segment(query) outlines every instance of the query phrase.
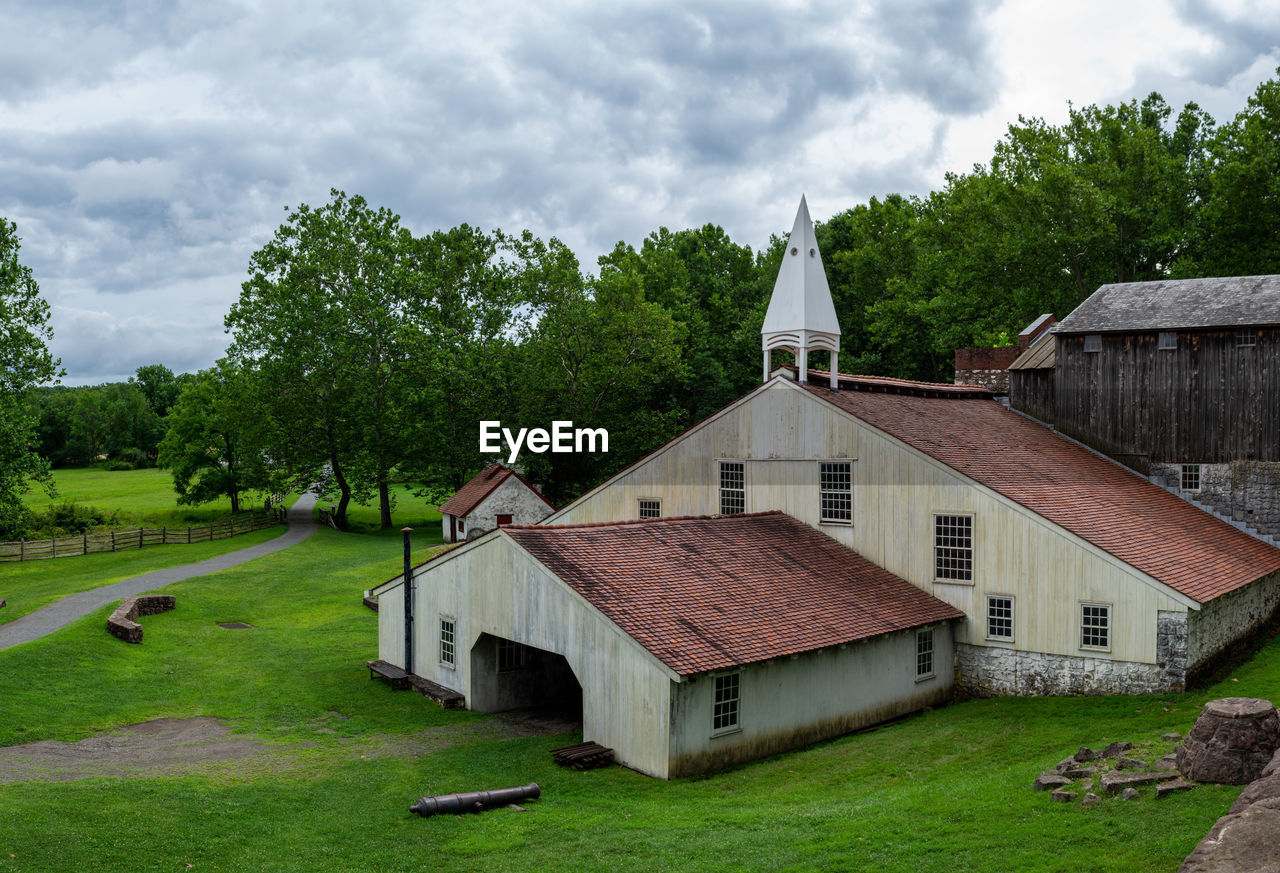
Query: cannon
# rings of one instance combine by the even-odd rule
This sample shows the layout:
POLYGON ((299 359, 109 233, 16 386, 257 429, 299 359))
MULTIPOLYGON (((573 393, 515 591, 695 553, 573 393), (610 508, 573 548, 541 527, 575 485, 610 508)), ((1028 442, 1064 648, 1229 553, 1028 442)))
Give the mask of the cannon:
POLYGON ((535 782, 525 786, 485 791, 480 791, 420 798, 418 802, 410 807, 410 811, 424 817, 446 813, 457 814, 482 811, 486 809, 512 804, 525 799, 537 799, 540 795, 540 788, 535 782))

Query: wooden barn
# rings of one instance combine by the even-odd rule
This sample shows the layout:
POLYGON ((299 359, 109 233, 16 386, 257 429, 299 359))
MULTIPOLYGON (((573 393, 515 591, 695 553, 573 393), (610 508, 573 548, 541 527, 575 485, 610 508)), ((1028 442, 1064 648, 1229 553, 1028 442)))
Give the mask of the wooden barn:
MULTIPOLYGON (((1005 407, 983 388, 851 376, 808 368, 809 349, 838 353, 826 281, 803 202, 764 325, 764 383, 535 526, 503 527, 417 568, 410 575, 414 663, 406 664, 404 596, 384 597, 379 617, 379 657, 465 695, 469 706, 484 712, 553 702, 581 706, 584 737, 614 748, 621 763, 660 777, 694 773, 830 736, 947 698, 954 686, 975 694, 1149 693, 1180 690, 1242 636, 1261 626, 1280 606, 1280 551, 1213 517, 1128 469, 1005 407), (800 365, 771 368, 770 350, 792 348, 800 365)), ((398 576, 372 592, 404 594, 398 576)))
POLYGON ((530 524, 538 522, 554 511, 554 506, 542 496, 540 492, 513 471, 499 464, 494 464, 477 474, 440 507, 442 515, 442 532, 445 541, 451 543, 472 539, 498 527, 510 524, 530 524))
POLYGON ((1110 284, 1100 288, 1053 329, 1054 348, 1016 361, 1011 370, 1011 405, 1050 423, 1064 433, 1263 534, 1280 537, 1280 275, 1110 284))

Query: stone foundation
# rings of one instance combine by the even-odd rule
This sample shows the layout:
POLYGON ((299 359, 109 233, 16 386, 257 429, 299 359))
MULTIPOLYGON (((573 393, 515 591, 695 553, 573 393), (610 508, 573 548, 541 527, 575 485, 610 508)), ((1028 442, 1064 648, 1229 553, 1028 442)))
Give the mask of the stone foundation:
POLYGON ((1206 674, 1223 657, 1230 658, 1237 647, 1247 645, 1254 633, 1266 625, 1280 608, 1280 571, 1244 587, 1215 598, 1189 614, 1189 661, 1187 669, 1193 680, 1206 674))
MULTIPOLYGON (((1201 488, 1199 492, 1184 495, 1248 527, 1272 537, 1280 537, 1280 462, 1236 461, 1231 463, 1201 464, 1201 488)), ((1148 474, 1180 494, 1181 464, 1151 463, 1148 474)))
MULTIPOLYGON (((974 696, 1046 696, 1161 693, 1183 690, 1185 677, 1179 672, 1179 663, 1185 668, 1185 644, 1181 660, 1171 656, 1164 666, 1077 656, 1066 656, 968 644, 956 644, 957 689, 962 693, 974 696)), ((1178 632, 1171 623, 1166 630, 1171 653, 1175 650, 1178 632)), ((1185 642, 1185 623, 1180 637, 1185 642)))

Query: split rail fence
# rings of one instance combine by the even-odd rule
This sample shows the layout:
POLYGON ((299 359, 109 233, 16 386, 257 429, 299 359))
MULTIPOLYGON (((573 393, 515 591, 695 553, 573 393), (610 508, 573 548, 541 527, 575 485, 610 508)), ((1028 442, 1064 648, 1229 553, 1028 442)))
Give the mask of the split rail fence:
POLYGON ((66 557, 139 548, 151 545, 188 544, 228 538, 285 523, 286 510, 280 509, 263 515, 227 519, 202 526, 182 528, 144 528, 109 531, 31 541, 0 542, 0 561, 24 561, 66 557))

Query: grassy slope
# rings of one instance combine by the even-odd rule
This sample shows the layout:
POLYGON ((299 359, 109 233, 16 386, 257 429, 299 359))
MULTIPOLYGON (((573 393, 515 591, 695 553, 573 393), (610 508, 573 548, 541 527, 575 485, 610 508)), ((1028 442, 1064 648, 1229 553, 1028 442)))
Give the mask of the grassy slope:
POLYGON ((870 732, 701 778, 664 783, 618 768, 579 774, 552 766, 547 750, 566 741, 564 737, 491 740, 445 749, 425 757, 359 757, 376 736, 481 720, 476 714, 443 712, 421 698, 370 681, 362 662, 376 653, 376 616, 360 606, 360 590, 397 572, 400 554, 385 538, 322 533, 305 544, 244 567, 171 586, 180 608, 148 619, 145 644, 125 646, 102 633, 105 610, 48 639, 0 653, 0 676, 6 677, 0 743, 88 736, 95 730, 162 716, 218 715, 270 740, 312 740, 292 770, 224 776, 0 785, 0 870, 105 870, 310 870, 628 870, 988 870, 1171 871, 1229 805, 1239 788, 1206 787, 1166 800, 1110 801, 1093 810, 1055 804, 1029 787, 1034 775, 1082 744, 1145 739, 1189 727, 1203 700, 1234 694, 1280 698, 1280 639, 1218 688, 1189 696, 972 701, 870 732), (533 780, 545 791, 523 814, 500 810, 476 816, 417 819, 405 810, 419 795, 515 785, 533 780), (327 722, 339 735, 316 734, 311 727, 333 709, 351 718, 327 722), (215 626, 224 620, 249 620, 259 630, 228 632, 215 626))
MULTIPOLYGON (((50 505, 68 501, 97 508, 105 512, 117 511, 118 526, 168 526, 173 527, 202 524, 231 516, 230 502, 226 498, 196 507, 178 506, 171 476, 167 471, 154 468, 125 471, 110 471, 100 467, 85 468, 64 468, 53 471, 58 495, 52 498, 39 489, 27 492, 23 497, 24 502, 33 509, 42 510, 50 505)), ((261 509, 260 503, 253 508, 261 509)))

